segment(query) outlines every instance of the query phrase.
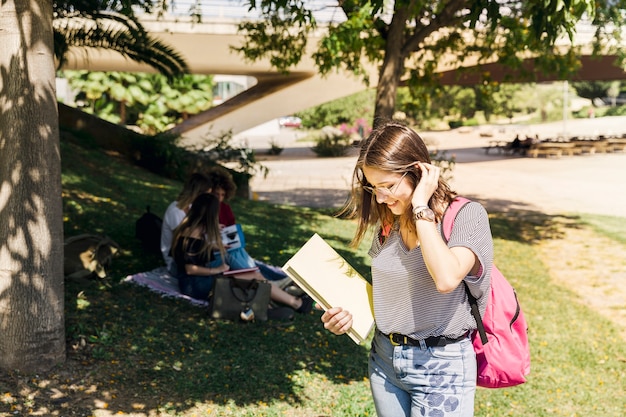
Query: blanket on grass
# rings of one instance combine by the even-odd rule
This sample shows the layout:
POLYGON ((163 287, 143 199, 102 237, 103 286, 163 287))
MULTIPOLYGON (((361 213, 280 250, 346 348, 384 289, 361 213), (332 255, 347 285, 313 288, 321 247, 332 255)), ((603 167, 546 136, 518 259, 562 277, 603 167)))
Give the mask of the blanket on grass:
POLYGON ((177 278, 169 274, 166 267, 163 266, 150 271, 137 273, 137 274, 127 276, 123 281, 124 282, 133 284, 145 287, 154 292, 160 294, 164 297, 170 297, 183 299, 194 305, 201 307, 208 307, 208 301, 195 299, 180 292, 177 278))

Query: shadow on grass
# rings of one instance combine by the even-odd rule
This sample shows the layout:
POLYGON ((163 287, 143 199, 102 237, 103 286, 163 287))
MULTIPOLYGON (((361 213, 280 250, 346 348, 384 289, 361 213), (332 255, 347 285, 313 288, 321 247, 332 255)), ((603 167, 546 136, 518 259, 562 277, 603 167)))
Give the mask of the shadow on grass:
POLYGON ((114 284, 111 288, 99 289, 92 283, 91 288, 77 288, 68 290, 68 335, 72 335, 69 344, 72 348, 69 359, 85 365, 85 372, 99 389, 89 396, 84 393, 72 400, 92 404, 106 392, 110 393, 107 409, 129 412, 141 402, 143 408, 153 410, 167 408, 181 412, 195 404, 209 402, 242 406, 281 399, 297 405, 300 401, 305 382, 295 382, 294 375, 320 374, 333 383, 340 384, 364 380, 367 367, 367 355, 364 347, 357 346, 345 337, 336 337, 323 329, 317 312, 307 315, 298 315, 293 322, 235 323, 209 320, 206 310, 178 301, 161 298, 143 289, 124 284, 114 284), (90 305, 79 309, 72 306, 72 292, 83 291, 81 298, 90 305))

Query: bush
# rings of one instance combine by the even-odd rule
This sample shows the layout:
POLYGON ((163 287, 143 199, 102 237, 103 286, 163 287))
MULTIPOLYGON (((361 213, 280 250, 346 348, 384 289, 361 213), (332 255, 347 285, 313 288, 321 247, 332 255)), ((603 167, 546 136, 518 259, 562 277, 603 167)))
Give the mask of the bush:
POLYGON ((306 128, 316 129, 320 129, 326 126, 338 126, 344 123, 350 123, 361 118, 369 120, 373 119, 375 103, 375 91, 370 89, 339 99, 296 113, 296 115, 302 119, 302 126, 306 128))
POLYGON ((349 148, 352 144, 353 140, 351 136, 346 134, 339 129, 330 126, 326 126, 321 129, 318 139, 316 137, 316 145, 312 149, 317 156, 326 157, 333 157, 344 156, 349 148))

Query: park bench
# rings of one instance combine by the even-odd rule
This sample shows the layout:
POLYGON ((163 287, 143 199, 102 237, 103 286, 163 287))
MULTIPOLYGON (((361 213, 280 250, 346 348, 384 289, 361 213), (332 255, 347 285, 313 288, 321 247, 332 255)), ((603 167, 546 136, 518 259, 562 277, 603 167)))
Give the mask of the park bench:
POLYGON ((532 145, 530 149, 527 151, 527 155, 531 157, 536 158, 540 156, 551 157, 559 158, 565 154, 572 157, 575 153, 575 144, 568 142, 542 142, 537 144, 532 145))
POLYGON ((582 155, 586 154, 589 155, 593 155, 596 151, 594 141, 588 140, 573 140, 570 142, 574 144, 574 155, 582 155))
POLYGON ((625 152, 626 150, 626 138, 611 138, 607 140, 607 148, 610 148, 611 153, 612 152, 625 152))

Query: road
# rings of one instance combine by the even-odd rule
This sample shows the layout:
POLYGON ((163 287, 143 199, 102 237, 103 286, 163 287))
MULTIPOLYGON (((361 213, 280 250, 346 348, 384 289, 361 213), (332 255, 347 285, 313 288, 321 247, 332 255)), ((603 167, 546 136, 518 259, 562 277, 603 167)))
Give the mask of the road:
MULTIPOLYGON (((582 119, 539 125, 520 126, 508 125, 442 132, 419 132, 430 148, 442 150, 455 157, 456 163, 450 183, 459 194, 481 201, 490 209, 506 210, 517 209, 538 211, 546 213, 590 213, 626 217, 626 153, 601 154, 556 158, 533 158, 485 154, 483 147, 492 139, 510 140, 516 135, 538 135, 542 139, 556 136, 566 130, 571 135, 626 134, 626 116, 609 118, 582 119)), ((258 151, 258 159, 271 170, 267 178, 255 177, 251 183, 254 198, 277 203, 316 207, 340 207, 347 197, 356 156, 356 149, 347 157, 331 158, 319 158, 310 149, 311 143, 299 141, 302 133, 289 129, 271 137, 255 136, 245 138, 246 142, 258 151), (262 155, 271 141, 285 148, 279 157, 262 155)))

